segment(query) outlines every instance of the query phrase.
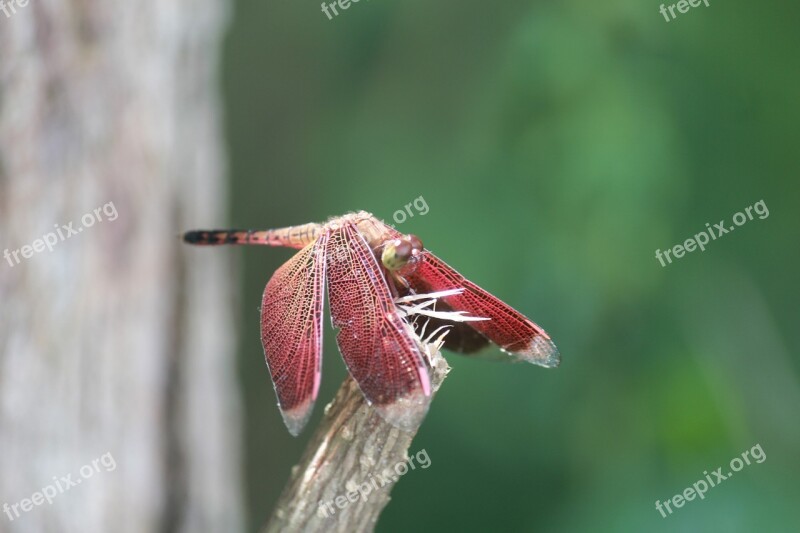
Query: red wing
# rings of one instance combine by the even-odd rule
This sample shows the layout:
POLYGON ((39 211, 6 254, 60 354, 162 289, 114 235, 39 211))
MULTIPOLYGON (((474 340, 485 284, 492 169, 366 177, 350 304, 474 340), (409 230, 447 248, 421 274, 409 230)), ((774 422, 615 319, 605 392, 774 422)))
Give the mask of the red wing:
POLYGON ((542 328, 520 313, 494 296, 468 280, 429 251, 424 251, 412 273, 405 276, 412 288, 418 293, 427 293, 462 287, 464 291, 460 294, 441 298, 449 307, 457 311, 465 311, 472 316, 489 318, 491 320, 470 322, 469 326, 483 335, 502 349, 521 360, 547 367, 556 367, 560 362, 560 355, 554 343, 542 328))
POLYGON ((365 239, 352 224, 348 223, 332 232, 327 247, 327 274, 328 290, 333 326, 340 329, 337 335, 338 347, 350 373, 366 398, 388 422, 403 429, 410 429, 418 426, 427 411, 430 398, 430 384, 427 368, 410 330, 399 316, 383 273, 365 239))
POLYGON ((266 361, 270 371, 284 421, 291 434, 297 436, 306 424, 317 396, 320 382, 322 341, 322 328, 325 254, 328 235, 323 234, 317 241, 305 247, 277 270, 266 286, 262 301, 261 332, 266 361))

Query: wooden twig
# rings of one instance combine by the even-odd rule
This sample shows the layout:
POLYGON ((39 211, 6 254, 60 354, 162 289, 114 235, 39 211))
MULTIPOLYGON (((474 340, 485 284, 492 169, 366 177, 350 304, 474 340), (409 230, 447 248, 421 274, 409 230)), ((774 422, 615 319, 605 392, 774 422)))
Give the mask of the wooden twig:
MULTIPOLYGON (((264 529, 264 533, 293 531, 314 532, 318 531, 351 532, 372 531, 382 511, 390 500, 390 492, 399 478, 395 466, 408 461, 406 467, 416 466, 408 459, 408 450, 418 428, 408 431, 401 430, 384 421, 373 408, 369 406, 352 378, 348 377, 340 388, 334 400, 325 409, 325 415, 304 453, 299 464, 295 466, 270 520, 264 529)), ((433 394, 437 391, 450 368, 436 349, 431 356, 433 368, 431 375, 433 394)))

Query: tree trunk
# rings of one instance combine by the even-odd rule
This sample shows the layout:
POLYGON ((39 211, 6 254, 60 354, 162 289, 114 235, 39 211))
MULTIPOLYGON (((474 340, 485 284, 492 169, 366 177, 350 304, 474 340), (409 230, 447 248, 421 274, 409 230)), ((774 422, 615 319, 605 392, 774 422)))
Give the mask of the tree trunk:
POLYGON ((190 226, 221 222, 225 203, 217 78, 218 55, 227 12, 212 1, 134 2, 117 0, 62 2, 16 0, 15 9, 0 13, 0 248, 4 253, 0 267, 0 498, 2 531, 115 532, 170 531, 236 531, 241 529, 238 400, 235 375, 230 269, 222 257, 184 248, 176 236, 190 226))

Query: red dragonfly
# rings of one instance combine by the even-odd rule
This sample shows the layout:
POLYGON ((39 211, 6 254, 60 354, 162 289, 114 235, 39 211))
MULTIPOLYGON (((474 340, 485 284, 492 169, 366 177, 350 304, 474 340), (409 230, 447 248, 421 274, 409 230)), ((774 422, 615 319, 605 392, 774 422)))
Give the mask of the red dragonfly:
POLYGON ((284 420, 291 434, 297 436, 306 424, 318 394, 321 370, 323 303, 326 282, 333 325, 338 330, 337 344, 346 366, 365 397, 388 422, 405 430, 419 424, 427 411, 431 392, 429 365, 420 336, 426 326, 438 330, 449 322, 449 331, 438 340, 445 348, 464 353, 474 353, 492 342, 512 358, 548 367, 559 366, 559 351, 543 329, 523 315, 467 279, 423 247, 419 237, 400 233, 364 211, 330 219, 326 224, 313 223, 270 230, 197 230, 184 233, 184 242, 199 245, 227 244, 281 246, 301 250, 277 270, 265 287, 261 309, 261 335, 266 359, 284 420), (430 298, 413 308, 428 319, 424 326, 409 320, 408 303, 430 298), (433 302, 437 310, 422 309, 433 302))

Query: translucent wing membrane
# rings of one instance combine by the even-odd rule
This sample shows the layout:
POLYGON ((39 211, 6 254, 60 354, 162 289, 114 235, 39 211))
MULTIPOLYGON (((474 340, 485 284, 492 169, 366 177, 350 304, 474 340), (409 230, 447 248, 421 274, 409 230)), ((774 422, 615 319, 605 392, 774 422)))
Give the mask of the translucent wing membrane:
POLYGON ((282 414, 286 425, 292 435, 298 435, 307 422, 319 389, 321 366, 322 336, 321 328, 323 311, 325 258, 327 235, 322 235, 316 242, 308 245, 278 269, 268 283, 263 296, 261 314, 261 331, 266 360, 270 371, 282 414))
POLYGON ((370 247, 353 224, 346 223, 331 232, 327 248, 327 280, 331 314, 334 327, 338 328, 337 341, 339 349, 351 375, 355 380, 366 398, 388 422, 403 429, 410 429, 417 426, 426 413, 430 399, 430 384, 428 370, 410 329, 399 315, 383 273, 370 247))
POLYGON ((461 325, 457 335, 446 338, 445 348, 448 342, 462 344, 455 348, 468 353, 482 346, 479 338, 467 334, 464 328, 468 326, 484 336, 517 359, 548 367, 558 366, 560 358, 557 348, 543 329, 523 315, 483 289, 468 280, 429 251, 425 251, 411 273, 404 276, 416 293, 425 293, 463 287, 463 293, 443 297, 442 301, 451 309, 457 311, 464 311, 473 316, 490 318, 486 321, 472 322, 461 325))

